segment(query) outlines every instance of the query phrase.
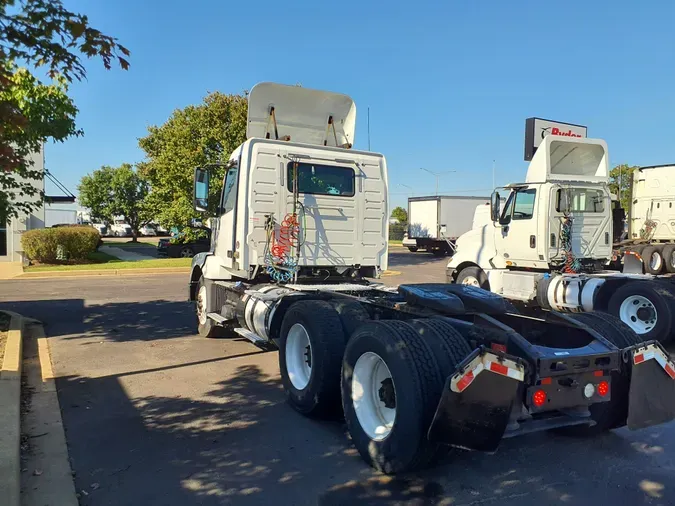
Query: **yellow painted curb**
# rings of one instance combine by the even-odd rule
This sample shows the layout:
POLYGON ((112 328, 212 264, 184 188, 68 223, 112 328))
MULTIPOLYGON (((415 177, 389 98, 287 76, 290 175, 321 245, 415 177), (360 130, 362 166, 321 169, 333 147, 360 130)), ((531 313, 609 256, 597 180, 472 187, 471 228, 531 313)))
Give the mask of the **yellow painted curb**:
POLYGON ((23 320, 21 316, 15 313, 7 311, 3 311, 11 316, 7 341, 5 345, 5 350, 4 357, 0 374, 0 379, 4 380, 8 379, 15 380, 20 380, 21 376, 22 352, 22 340, 23 320))
POLYGON ((386 276, 388 277, 393 276, 397 276, 402 274, 401 271, 391 270, 387 270, 382 273, 381 276, 386 276))
POLYGON ((50 382, 54 380, 53 368, 52 367, 51 358, 48 341, 45 337, 41 337, 37 339, 39 360, 41 369, 41 374, 43 383, 50 382))
POLYGON ((8 311, 2 311, 10 315, 8 338, 5 347, 5 353, 0 374, 0 495, 3 505, 14 506, 20 506, 20 440, 21 436, 20 421, 22 355, 23 319, 21 315, 8 311))
POLYGON ((74 277, 118 276, 135 275, 154 275, 174 273, 187 273, 191 272, 191 267, 160 267, 158 268, 119 269, 93 270, 67 271, 47 271, 27 272, 13 279, 42 279, 51 278, 74 277))

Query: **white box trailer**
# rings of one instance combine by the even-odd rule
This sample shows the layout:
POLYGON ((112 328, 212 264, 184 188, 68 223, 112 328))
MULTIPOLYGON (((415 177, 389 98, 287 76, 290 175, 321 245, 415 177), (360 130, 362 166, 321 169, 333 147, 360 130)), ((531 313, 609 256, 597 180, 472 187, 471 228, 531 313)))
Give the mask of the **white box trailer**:
POLYGON ((438 255, 448 254, 452 251, 457 238, 471 229, 476 207, 483 205, 489 207, 489 197, 465 196, 426 196, 408 198, 408 230, 402 244, 414 252, 420 249, 424 249, 438 255))
POLYGON ((73 209, 59 209, 46 204, 45 207, 45 227, 48 228, 56 225, 77 224, 77 211, 73 209))

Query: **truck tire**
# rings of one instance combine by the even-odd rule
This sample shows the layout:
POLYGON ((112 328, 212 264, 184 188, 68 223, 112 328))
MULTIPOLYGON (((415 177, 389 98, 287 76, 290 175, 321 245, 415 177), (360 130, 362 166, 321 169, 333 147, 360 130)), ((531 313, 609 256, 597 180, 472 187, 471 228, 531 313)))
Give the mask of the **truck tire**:
POLYGON ((416 252, 418 251, 418 247, 414 246, 416 247, 408 247, 409 251, 412 252, 416 252))
POLYGON ((444 380, 449 376, 454 373, 457 366, 473 351, 462 334, 450 324, 440 319, 434 318, 426 318, 408 321, 408 323, 415 328, 418 334, 432 349, 439 365, 440 371, 444 380))
POLYGON ((629 281, 619 287, 611 296, 608 303, 608 313, 618 318, 625 323, 640 337, 641 341, 657 340, 663 343, 667 342, 671 336, 671 328, 674 321, 673 314, 675 310, 675 295, 672 288, 665 282, 655 280, 653 281, 629 281))
POLYGON ((332 304, 338 314, 347 340, 359 326, 371 319, 370 315, 363 305, 358 302, 350 300, 339 300, 331 302, 332 304))
POLYGON ((478 287, 486 290, 490 290, 489 282, 486 273, 479 267, 473 266, 463 268, 457 275, 456 284, 465 284, 478 287))
POLYGON ((219 325, 213 320, 207 317, 208 313, 217 311, 214 306, 203 276, 201 276, 198 283, 196 299, 196 311, 198 334, 203 337, 210 338, 224 337, 227 334, 226 329, 219 325))
MULTIPOLYGON (((590 407, 591 417, 596 423, 594 426, 582 425, 556 429, 559 434, 584 437, 594 436, 612 429, 621 427, 625 425, 628 411, 628 396, 630 384, 630 369, 625 368, 621 371, 611 373, 611 397, 609 402, 595 404, 590 407)), ((605 313, 594 312, 570 315, 575 319, 599 333, 614 345, 621 349, 641 343, 642 339, 625 324, 621 320, 605 313)))
POLYGON ((279 365, 282 382, 289 404, 297 411, 308 416, 322 417, 338 414, 340 409, 340 373, 345 345, 345 337, 338 314, 333 306, 325 301, 306 300, 294 303, 288 309, 281 323, 279 346, 279 365))
POLYGON ((647 246, 642 250, 641 255, 643 262, 645 272, 649 274, 658 275, 663 271, 665 261, 662 256, 662 249, 658 246, 647 246))
POLYGON ((346 423, 354 444, 364 460, 382 472, 390 474, 422 468, 432 462, 439 452, 440 446, 426 437, 443 389, 443 378, 433 350, 424 339, 420 339, 414 327, 404 321, 378 321, 365 324, 358 329, 347 344, 342 365, 342 400, 346 423))
POLYGON ((662 251, 662 255, 664 262, 665 269, 669 273, 675 273, 675 245, 671 244, 666 244, 662 251))

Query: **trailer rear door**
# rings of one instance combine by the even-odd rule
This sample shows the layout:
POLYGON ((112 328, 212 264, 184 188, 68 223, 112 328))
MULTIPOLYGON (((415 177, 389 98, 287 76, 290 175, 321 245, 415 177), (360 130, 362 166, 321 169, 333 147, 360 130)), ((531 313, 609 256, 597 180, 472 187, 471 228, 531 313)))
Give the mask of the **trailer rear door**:
POLYGON ((408 234, 409 238, 431 238, 435 239, 439 238, 439 223, 440 199, 436 197, 418 199, 410 198, 408 204, 409 209, 408 212, 409 225, 408 234))

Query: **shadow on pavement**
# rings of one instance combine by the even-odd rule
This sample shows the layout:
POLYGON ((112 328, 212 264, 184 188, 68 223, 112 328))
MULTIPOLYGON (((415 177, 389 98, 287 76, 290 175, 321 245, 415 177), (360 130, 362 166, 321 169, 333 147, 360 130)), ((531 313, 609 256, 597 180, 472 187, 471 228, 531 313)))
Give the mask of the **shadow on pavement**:
POLYGON ((196 329, 193 305, 186 301, 175 301, 159 300, 135 302, 114 302, 98 305, 86 305, 82 298, 48 300, 8 302, 0 304, 0 308, 17 312, 25 316, 41 321, 45 327, 46 332, 50 337, 71 336, 66 339, 97 338, 115 342, 160 340, 193 335, 196 329))
POLYGON ((202 399, 160 396, 129 398, 122 384, 126 375, 145 373, 141 371, 99 378, 68 377, 57 380, 77 489, 89 492, 81 497, 81 505, 124 504, 162 505, 215 504, 409 505, 530 504, 636 504, 640 503, 671 504, 675 496, 667 483, 670 469, 657 470, 654 459, 663 458, 670 445, 661 446, 660 435, 663 428, 644 433, 639 443, 613 433, 591 440, 578 440, 547 434, 538 434, 505 441, 496 455, 452 451, 436 468, 406 476, 391 477, 380 475, 365 465, 349 442, 343 422, 315 421, 300 416, 287 406, 278 380, 262 373, 257 365, 241 365, 229 378, 217 382, 202 399))

